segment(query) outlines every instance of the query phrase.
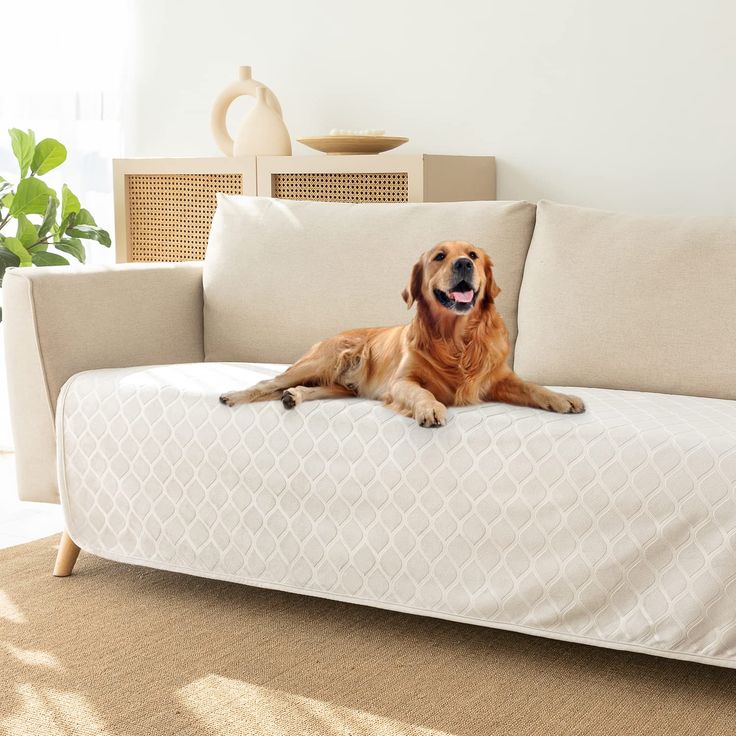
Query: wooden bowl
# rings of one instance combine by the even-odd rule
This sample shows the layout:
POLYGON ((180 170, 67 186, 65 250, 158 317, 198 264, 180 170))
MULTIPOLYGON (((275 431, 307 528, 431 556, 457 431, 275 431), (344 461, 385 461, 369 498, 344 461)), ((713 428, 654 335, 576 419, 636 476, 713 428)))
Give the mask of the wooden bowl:
POLYGON ((391 150, 407 142, 409 139, 405 137, 346 135, 327 135, 329 136, 310 137, 297 139, 299 142, 311 148, 330 155, 365 155, 376 154, 391 150))

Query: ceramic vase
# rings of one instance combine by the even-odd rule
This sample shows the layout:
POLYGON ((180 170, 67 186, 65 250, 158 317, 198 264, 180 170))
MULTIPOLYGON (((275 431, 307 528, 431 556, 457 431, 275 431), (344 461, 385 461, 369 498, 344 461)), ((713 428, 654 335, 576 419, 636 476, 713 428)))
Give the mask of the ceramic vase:
POLYGON ((214 138, 221 151, 228 156, 257 155, 291 155, 291 143, 288 131, 283 121, 280 104, 273 92, 264 84, 252 78, 251 67, 242 65, 239 69, 239 79, 226 87, 215 101, 211 115, 211 126, 214 138), (241 125, 234 140, 230 136, 226 126, 227 111, 231 103, 240 96, 251 96, 256 98, 256 104, 241 125))

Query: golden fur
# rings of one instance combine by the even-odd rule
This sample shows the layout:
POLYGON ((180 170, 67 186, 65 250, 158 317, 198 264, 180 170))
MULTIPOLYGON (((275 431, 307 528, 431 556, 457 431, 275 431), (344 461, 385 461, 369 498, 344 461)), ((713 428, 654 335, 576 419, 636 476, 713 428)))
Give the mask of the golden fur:
POLYGON ((292 408, 305 400, 357 396, 381 401, 399 413, 413 418, 422 426, 443 426, 446 421, 446 407, 498 401, 564 413, 584 412, 583 402, 577 397, 560 394, 522 380, 508 366, 508 333, 494 301, 500 291, 493 277, 493 264, 485 252, 464 241, 445 241, 423 254, 413 268, 408 284, 402 295, 409 308, 416 304, 416 314, 408 326, 356 329, 319 342, 285 372, 273 379, 260 382, 250 389, 223 394, 219 400, 231 406, 241 403, 280 399, 286 408, 292 408), (460 273, 464 275, 460 295, 454 290, 460 273))

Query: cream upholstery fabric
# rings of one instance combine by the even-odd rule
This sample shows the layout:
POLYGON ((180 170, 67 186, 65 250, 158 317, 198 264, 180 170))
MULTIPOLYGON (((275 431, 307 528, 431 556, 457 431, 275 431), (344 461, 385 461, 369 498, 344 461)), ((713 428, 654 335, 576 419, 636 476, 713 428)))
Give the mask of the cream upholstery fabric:
POLYGON ((58 502, 55 466, 54 410, 59 391, 68 378, 79 371, 104 367, 122 367, 160 363, 198 361, 203 358, 201 264, 157 264, 102 267, 16 269, 7 271, 3 285, 4 323, 11 416, 16 454, 19 495, 25 500, 58 502))
POLYGON ((496 265, 496 279, 503 291, 497 301, 513 341, 516 331, 516 308, 524 261, 533 230, 535 206, 525 202, 478 202, 414 204, 342 204, 276 200, 220 194, 205 261, 204 278, 205 306, 205 352, 207 361, 292 362, 316 341, 353 327, 401 324, 410 318, 400 294, 420 253, 443 239, 465 239, 489 251, 496 265))
POLYGON ((562 205, 544 201, 538 204, 536 226, 524 273, 519 304, 519 335, 516 347, 515 368, 525 378, 546 384, 604 387, 736 399, 736 218, 646 218, 562 205))

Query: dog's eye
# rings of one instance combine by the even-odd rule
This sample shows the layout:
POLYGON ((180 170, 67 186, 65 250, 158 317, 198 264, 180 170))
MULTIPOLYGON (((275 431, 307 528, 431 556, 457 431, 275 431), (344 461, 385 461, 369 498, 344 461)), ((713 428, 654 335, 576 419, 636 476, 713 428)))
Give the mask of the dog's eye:
POLYGON ((478 256, 476 252, 472 251, 468 254, 470 259, 475 260, 479 257, 478 256))
POLYGON ((440 252, 434 257, 433 261, 441 261, 445 259, 446 255, 444 252, 440 252))

